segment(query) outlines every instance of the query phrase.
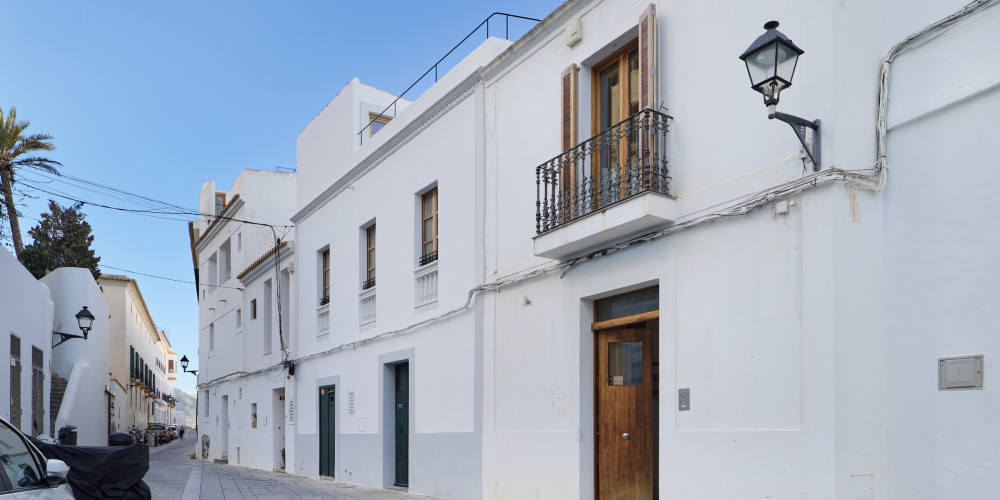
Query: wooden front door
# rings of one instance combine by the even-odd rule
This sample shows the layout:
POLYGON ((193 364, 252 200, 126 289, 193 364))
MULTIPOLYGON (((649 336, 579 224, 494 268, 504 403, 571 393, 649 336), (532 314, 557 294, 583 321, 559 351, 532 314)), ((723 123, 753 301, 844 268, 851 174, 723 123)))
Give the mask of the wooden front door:
POLYGON ((654 446, 654 416, 653 331, 646 328, 627 328, 596 331, 596 425, 597 429, 596 444, 597 487, 599 500, 641 500, 654 498, 654 446))

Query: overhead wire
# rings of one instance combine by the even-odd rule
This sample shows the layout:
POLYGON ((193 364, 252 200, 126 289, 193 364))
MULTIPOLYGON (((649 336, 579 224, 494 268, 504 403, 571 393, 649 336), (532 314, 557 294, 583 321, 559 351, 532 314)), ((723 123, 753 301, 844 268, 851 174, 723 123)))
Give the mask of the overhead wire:
MULTIPOLYGON (((187 284, 196 284, 195 282, 145 273, 103 264, 99 264, 99 267, 112 269, 133 274, 164 280, 187 284)), ((245 289, 241 287, 233 287, 221 285, 211 285, 202 283, 201 285, 208 287, 231 289, 243 291, 245 289)))

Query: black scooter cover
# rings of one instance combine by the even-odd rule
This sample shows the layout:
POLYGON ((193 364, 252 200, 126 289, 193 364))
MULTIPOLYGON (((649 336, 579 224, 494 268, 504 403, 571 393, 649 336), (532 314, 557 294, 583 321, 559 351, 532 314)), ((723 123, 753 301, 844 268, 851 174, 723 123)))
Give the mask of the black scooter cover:
POLYGON ((46 458, 62 460, 70 467, 68 481, 77 500, 151 500, 151 490, 142 480, 149 467, 149 454, 148 447, 137 444, 119 447, 87 446, 68 446, 48 444, 34 438, 27 438, 39 449, 46 458))

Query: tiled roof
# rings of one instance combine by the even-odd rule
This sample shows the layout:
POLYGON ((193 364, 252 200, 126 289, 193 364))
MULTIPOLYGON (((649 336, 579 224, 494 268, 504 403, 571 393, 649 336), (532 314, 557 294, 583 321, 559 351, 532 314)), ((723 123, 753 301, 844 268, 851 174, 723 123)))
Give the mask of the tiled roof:
POLYGON ((275 254, 280 248, 286 245, 289 241, 282 241, 281 243, 273 247, 266 252, 243 271, 237 275, 237 279, 241 279, 258 266, 265 262, 268 258, 275 254))
POLYGON ((212 228, 222 220, 228 220, 225 216, 229 209, 234 205, 236 201, 240 199, 240 195, 237 194, 227 203, 221 212, 215 216, 214 220, 212 220, 196 242, 191 246, 196 247, 210 233, 212 228))

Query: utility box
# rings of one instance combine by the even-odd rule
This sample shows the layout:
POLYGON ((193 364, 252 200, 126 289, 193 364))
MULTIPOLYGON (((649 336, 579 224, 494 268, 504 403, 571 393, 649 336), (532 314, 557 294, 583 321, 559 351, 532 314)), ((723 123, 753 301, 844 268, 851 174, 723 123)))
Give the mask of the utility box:
POLYGON ((983 389, 983 355, 977 355, 961 357, 943 358, 939 359, 939 390, 970 389, 983 389))

